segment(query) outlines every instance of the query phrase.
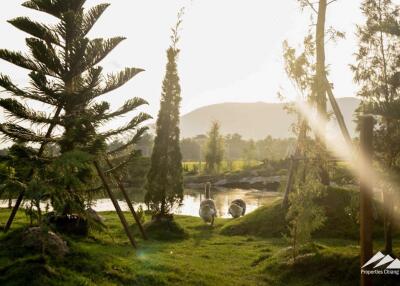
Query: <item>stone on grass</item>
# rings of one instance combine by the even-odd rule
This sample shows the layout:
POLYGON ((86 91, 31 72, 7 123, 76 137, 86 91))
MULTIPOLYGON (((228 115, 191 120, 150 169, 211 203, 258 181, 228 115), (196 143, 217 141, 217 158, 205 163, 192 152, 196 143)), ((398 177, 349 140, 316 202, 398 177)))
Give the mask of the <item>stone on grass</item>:
POLYGON ((64 240, 52 231, 45 230, 39 227, 29 227, 24 233, 22 237, 22 246, 40 252, 43 250, 48 254, 54 257, 62 257, 69 252, 69 248, 64 240))

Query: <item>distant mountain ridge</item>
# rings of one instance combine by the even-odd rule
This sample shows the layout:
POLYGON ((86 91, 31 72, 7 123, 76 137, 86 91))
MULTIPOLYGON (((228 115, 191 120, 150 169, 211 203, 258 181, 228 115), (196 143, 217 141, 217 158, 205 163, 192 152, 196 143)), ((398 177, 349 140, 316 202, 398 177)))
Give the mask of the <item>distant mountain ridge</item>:
MULTIPOLYGON (((224 135, 227 134, 237 133, 248 139, 262 139, 270 135, 275 138, 285 138, 294 136, 291 130, 291 125, 295 120, 295 116, 288 114, 284 109, 285 103, 275 103, 258 102, 254 103, 224 103, 205 106, 197 109, 182 116, 180 125, 182 138, 193 137, 200 134, 206 134, 210 127, 212 121, 217 120, 221 125, 221 130, 224 135)), ((351 97, 337 99, 339 107, 341 108, 343 115, 351 136, 355 136, 355 124, 353 121, 353 116, 356 109, 360 103, 359 99, 351 97)), ((334 127, 335 123, 331 122, 329 127, 334 127)))

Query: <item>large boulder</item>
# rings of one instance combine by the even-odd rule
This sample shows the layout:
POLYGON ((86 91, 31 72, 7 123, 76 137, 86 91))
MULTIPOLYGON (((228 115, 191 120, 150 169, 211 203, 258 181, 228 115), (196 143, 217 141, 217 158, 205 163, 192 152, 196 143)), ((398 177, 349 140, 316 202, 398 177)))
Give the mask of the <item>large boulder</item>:
POLYGON ((40 227, 31 227, 24 232, 22 236, 22 246, 26 248, 33 249, 34 251, 41 252, 44 250, 46 253, 54 257, 62 257, 69 252, 69 249, 66 242, 60 237, 58 235, 51 231, 46 230, 40 227))

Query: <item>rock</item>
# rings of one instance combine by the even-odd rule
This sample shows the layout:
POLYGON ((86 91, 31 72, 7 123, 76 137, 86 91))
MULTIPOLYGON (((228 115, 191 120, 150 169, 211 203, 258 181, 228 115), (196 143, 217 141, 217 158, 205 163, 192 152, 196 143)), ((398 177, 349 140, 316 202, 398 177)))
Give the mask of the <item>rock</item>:
POLYGON ((228 179, 223 179, 221 180, 220 180, 214 183, 215 186, 223 186, 229 183, 228 179))
POLYGON ((54 257, 62 257, 70 251, 65 241, 53 232, 51 231, 47 231, 39 227, 31 227, 26 230, 23 235, 22 240, 22 246, 28 248, 33 249, 36 251, 41 252, 43 248, 45 252, 54 257))
POLYGON ((185 187, 187 188, 194 189, 203 189, 204 187, 204 183, 185 183, 185 187))
POLYGON ((99 223, 103 223, 105 220, 105 218, 97 213, 94 209, 90 208, 89 207, 86 211, 87 216, 88 216, 93 220, 99 223))

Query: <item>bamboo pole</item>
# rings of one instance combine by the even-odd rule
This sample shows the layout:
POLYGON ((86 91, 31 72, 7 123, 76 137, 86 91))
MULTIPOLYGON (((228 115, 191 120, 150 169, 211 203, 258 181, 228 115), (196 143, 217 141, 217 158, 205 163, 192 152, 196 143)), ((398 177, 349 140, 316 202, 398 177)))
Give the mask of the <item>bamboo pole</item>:
MULTIPOLYGON (((372 141, 373 141, 373 116, 362 116, 360 135, 360 141, 362 153, 362 160, 360 178, 360 263, 362 267, 373 255, 373 249, 372 230, 373 226, 372 207, 372 202, 373 192, 371 186, 367 182, 369 181, 367 168, 371 166, 372 164, 371 160, 373 151, 372 141)), ((370 275, 361 274, 360 285, 363 286, 372 286, 372 281, 370 275)))
POLYGON ((143 239, 147 240, 148 239, 141 222, 132 204, 125 188, 123 185, 119 176, 114 169, 113 165, 107 156, 106 156, 105 160, 111 171, 111 173, 124 197, 125 200, 137 224, 142 235, 143 239))
MULTIPOLYGON (((4 232, 7 232, 10 228, 12 224, 16 214, 20 206, 25 195, 25 191, 21 191, 12 210, 8 220, 4 228, 4 232)), ((46 133, 45 138, 50 138, 51 134, 53 130, 56 125, 55 121, 57 120, 62 110, 62 105, 57 108, 55 115, 54 113, 53 121, 50 125, 48 130, 46 133)), ((46 146, 47 142, 43 142, 40 147, 37 156, 41 156, 43 154, 45 146, 46 146)), ((34 171, 33 167, 30 171, 28 178, 30 179, 33 175, 34 171)))
POLYGON ((96 161, 94 161, 94 165, 103 184, 115 208, 121 222, 128 237, 130 242, 134 248, 138 248, 137 247, 135 240, 124 215, 113 193, 112 192, 110 187, 107 182, 105 175, 101 169, 99 163, 96 161))

